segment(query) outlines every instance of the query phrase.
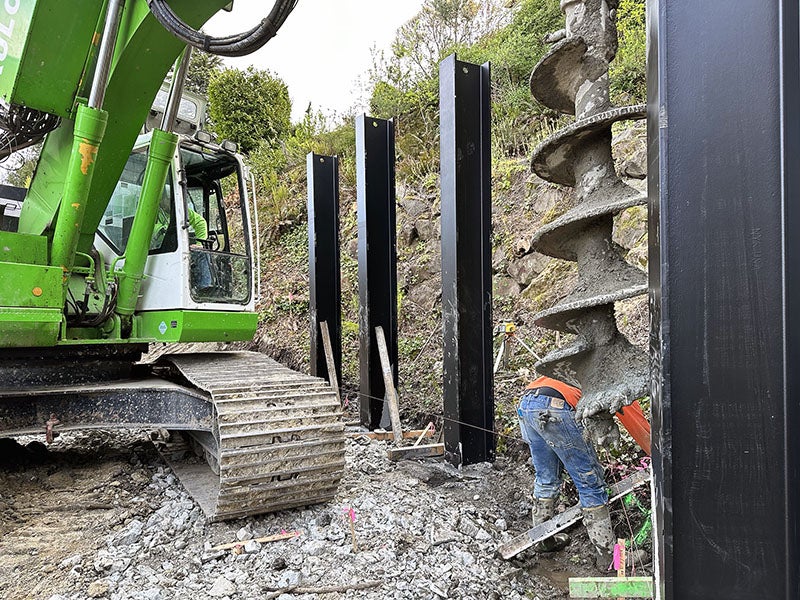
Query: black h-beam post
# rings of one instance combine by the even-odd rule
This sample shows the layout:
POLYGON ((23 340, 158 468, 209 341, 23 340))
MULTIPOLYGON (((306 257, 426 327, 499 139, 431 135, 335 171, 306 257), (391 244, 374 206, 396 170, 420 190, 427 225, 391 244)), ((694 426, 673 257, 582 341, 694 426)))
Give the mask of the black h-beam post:
POLYGON ((726 0, 649 0, 648 108, 650 229, 649 245, 651 324, 654 495, 657 598, 665 600, 706 600, 710 598, 784 600, 800 598, 800 336, 800 56, 798 0, 741 0, 733 4, 726 0))
POLYGON ((360 341, 359 363, 360 371, 360 420, 362 425, 372 429, 380 427, 384 406, 385 390, 375 328, 381 326, 384 332, 395 386, 397 386, 397 360, 398 356, 397 335, 396 219, 395 196, 395 142, 394 125, 392 121, 362 115, 356 119, 357 203, 358 223, 359 333, 360 341))
POLYGON ((340 284, 338 158, 334 156, 327 156, 309 153, 307 157, 309 262, 309 308, 311 324, 310 341, 310 374, 329 380, 328 367, 319 323, 326 322, 329 332, 337 381, 341 384, 341 288, 340 284))
POLYGON ((442 288, 444 353, 444 434, 446 458, 454 464, 470 464, 494 459, 495 454, 491 307, 492 303, 491 240, 490 64, 477 65, 459 61, 452 54, 440 64, 441 192, 442 288))

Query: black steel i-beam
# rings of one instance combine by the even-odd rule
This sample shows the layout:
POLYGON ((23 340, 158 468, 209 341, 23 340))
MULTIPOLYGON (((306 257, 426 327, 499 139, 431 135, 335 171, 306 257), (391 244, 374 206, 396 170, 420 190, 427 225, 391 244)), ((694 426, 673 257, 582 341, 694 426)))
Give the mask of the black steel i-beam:
POLYGON ((395 386, 397 386, 397 311, 395 169, 395 138, 393 121, 362 115, 356 119, 357 206, 358 224, 359 330, 360 344, 359 360, 360 378, 360 420, 362 425, 372 429, 380 427, 384 408, 385 389, 375 330, 380 325, 384 332, 395 386))
POLYGON ((330 338, 337 381, 341 384, 341 301, 339 235, 339 198, 338 157, 328 156, 309 153, 307 157, 309 265, 309 308, 311 325, 310 338, 310 375, 330 380, 320 324, 326 321, 330 338))
POLYGON ((491 225, 490 72, 489 64, 477 65, 459 61, 453 54, 440 63, 441 210, 443 336, 444 340, 444 435, 446 459, 455 464, 470 464, 494 459, 495 454, 491 308, 492 302, 491 255, 491 225))
POLYGON ((648 2, 649 269, 650 273, 654 495, 657 598, 668 600, 742 599, 784 600, 800 598, 800 312, 800 53, 798 0, 738 0, 734 6, 727 0, 653 0, 648 2))

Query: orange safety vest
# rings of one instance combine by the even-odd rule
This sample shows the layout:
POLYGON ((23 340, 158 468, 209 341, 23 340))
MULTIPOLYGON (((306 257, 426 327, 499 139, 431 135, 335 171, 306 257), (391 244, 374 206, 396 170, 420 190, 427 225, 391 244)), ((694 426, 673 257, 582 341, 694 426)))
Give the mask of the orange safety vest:
MULTIPOLYGON (((641 448, 642 448, 649 457, 651 453, 651 429, 638 400, 628 406, 624 407, 621 411, 616 413, 617 418, 641 448)), ((575 408, 581 396, 581 390, 553 378, 542 376, 530 383, 525 389, 533 389, 541 387, 550 387, 560 392, 569 405, 575 408)))
POLYGON ((582 394, 580 389, 569 385, 561 381, 545 376, 541 376, 529 384, 526 389, 533 389, 541 387, 549 387, 555 389, 563 396, 567 403, 574 408, 577 404, 582 394))

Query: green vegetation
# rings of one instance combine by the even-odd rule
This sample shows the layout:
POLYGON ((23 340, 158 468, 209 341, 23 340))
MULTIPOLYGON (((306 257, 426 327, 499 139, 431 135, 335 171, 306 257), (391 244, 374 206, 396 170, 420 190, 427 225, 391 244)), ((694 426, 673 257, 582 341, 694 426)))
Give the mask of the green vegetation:
MULTIPOLYGON (((532 68, 549 49, 543 40, 547 34, 563 27, 564 19, 557 0, 426 0, 418 14, 398 30, 389 52, 375 52, 368 76, 372 91, 368 102, 371 116, 396 120, 397 179, 422 194, 435 196, 438 190, 439 155, 438 142, 438 63, 454 51, 461 60, 477 63, 491 62, 492 79, 493 156, 497 159, 527 157, 535 144, 558 128, 564 118, 538 103, 530 94, 528 81, 532 68)), ((302 221, 305 211, 305 162, 308 151, 340 157, 340 180, 344 188, 355 188, 354 140, 353 114, 338 125, 309 110, 301 122, 293 126, 289 123, 290 105, 286 84, 265 71, 221 69, 219 61, 202 53, 194 53, 189 71, 189 89, 208 89, 209 113, 213 129, 220 137, 235 140, 249 157, 263 203, 260 215, 269 239, 274 239, 294 223, 302 221)), ((610 71, 613 100, 621 103, 644 102, 645 95, 645 0, 621 0, 617 12, 619 51, 610 71)))
POLYGON ((221 57, 196 50, 194 50, 191 56, 185 84, 186 89, 203 95, 207 94, 210 81, 213 75, 220 72, 222 67, 222 61, 221 57))
POLYGON ((646 37, 645 20, 646 0, 621 0, 617 12, 617 24, 619 40, 619 46, 616 58, 610 67, 611 96, 613 101, 620 105, 642 103, 646 102, 646 37))
POLYGON ((215 132, 221 137, 238 143, 241 151, 247 154, 258 148, 260 144, 277 145, 289 135, 291 106, 286 84, 266 71, 257 70, 251 67, 244 71, 229 69, 213 73, 208 84, 209 114, 215 132))

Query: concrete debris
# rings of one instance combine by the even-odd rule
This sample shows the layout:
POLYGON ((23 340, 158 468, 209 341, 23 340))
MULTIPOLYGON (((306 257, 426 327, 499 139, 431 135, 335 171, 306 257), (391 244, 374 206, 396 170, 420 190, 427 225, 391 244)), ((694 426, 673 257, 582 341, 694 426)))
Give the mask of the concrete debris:
POLYGON ((107 595, 109 591, 110 587, 108 581, 102 580, 98 580, 91 583, 88 587, 87 591, 87 595, 91 598, 101 598, 107 595))
POLYGON ((211 597, 220 598, 230 596, 236 593, 237 589, 234 583, 233 583, 223 576, 217 577, 208 593, 211 597))
MULTIPOLYGON (((374 587, 340 592, 339 598, 414 600, 497 598, 520 600, 527 598, 567 598, 565 589, 537 573, 533 567, 541 560, 560 560, 559 569, 579 576, 594 575, 591 549, 580 555, 582 529, 576 529, 570 550, 545 558, 526 553, 519 556, 515 577, 506 577, 510 564, 495 557, 496 547, 528 529, 531 503, 532 469, 523 461, 501 461, 497 469, 487 464, 455 468, 438 460, 390 462, 386 456, 390 442, 376 441, 363 445, 352 439, 347 441, 345 475, 334 502, 229 522, 209 524, 178 482, 168 483, 171 474, 156 453, 141 457, 143 466, 129 467, 151 473, 146 483, 124 478, 130 493, 121 497, 117 508, 90 516, 95 528, 47 560, 57 568, 45 575, 37 557, 25 557, 32 563, 13 572, 15 556, 8 550, 15 541, 17 528, 0 539, 0 597, 24 597, 44 576, 48 593, 41 597, 56 600, 84 600, 88 597, 116 600, 197 600, 201 598, 289 598, 311 600, 334 595, 299 592, 304 589, 326 589, 379 580, 374 587), (358 545, 354 553, 349 523, 344 517, 345 508, 353 507, 358 545), (252 539, 299 531, 299 535, 271 544, 252 539), (242 537, 238 556, 232 549, 213 549, 242 537)), ((48 534, 62 538, 76 529, 77 514, 58 512, 63 531, 48 534)), ((116 465, 130 465, 124 446, 102 469, 112 474, 116 465)), ((75 467, 75 481, 89 476, 96 465, 83 472, 75 467)), ((0 472, 0 490, 9 476, 0 472)), ((53 540, 39 550, 44 555, 53 540)))

